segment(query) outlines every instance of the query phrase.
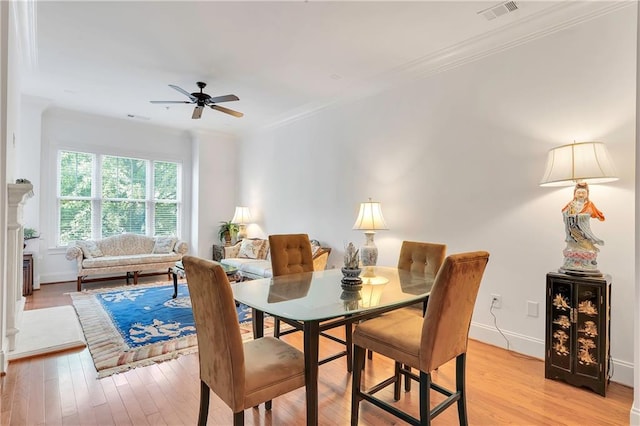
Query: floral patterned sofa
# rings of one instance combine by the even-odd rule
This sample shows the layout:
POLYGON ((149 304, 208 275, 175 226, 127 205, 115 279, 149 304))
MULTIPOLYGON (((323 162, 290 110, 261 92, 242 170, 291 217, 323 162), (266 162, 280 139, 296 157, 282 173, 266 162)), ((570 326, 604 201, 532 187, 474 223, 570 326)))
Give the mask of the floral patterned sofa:
POLYGON ((136 234, 124 233, 99 240, 93 240, 77 241, 68 247, 66 253, 66 260, 77 261, 77 291, 81 291, 83 282, 94 281, 85 279, 88 275, 107 274, 122 272, 127 273, 127 281, 132 272, 135 285, 137 283, 139 271, 153 271, 168 270, 188 252, 188 246, 186 242, 180 241, 174 237, 149 237, 136 234))
MULTIPOLYGON (((220 263, 237 268, 243 279, 255 279, 272 277, 272 271, 269 247, 269 241, 265 239, 252 238, 239 241, 234 245, 224 247, 224 258, 220 260, 220 263)), ((312 240, 312 247, 314 270, 325 270, 331 248, 320 247, 320 243, 316 240, 312 240)))

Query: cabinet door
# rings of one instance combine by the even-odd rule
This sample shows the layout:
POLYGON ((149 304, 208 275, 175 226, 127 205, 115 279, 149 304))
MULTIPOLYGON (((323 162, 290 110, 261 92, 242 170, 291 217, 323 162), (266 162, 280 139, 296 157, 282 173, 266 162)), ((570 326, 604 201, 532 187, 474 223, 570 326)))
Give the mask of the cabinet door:
POLYGON ((600 378, 601 366, 604 360, 600 358, 604 355, 604 351, 602 351, 603 339, 605 332, 602 319, 605 315, 603 304, 603 287, 600 285, 595 285, 579 281, 576 285, 576 332, 577 336, 576 343, 576 374, 593 378, 600 378))
POLYGON ((556 279, 552 279, 549 283, 548 306, 550 306, 550 317, 551 323, 548 329, 548 340, 551 344, 549 359, 552 366, 568 372, 572 372, 572 367, 573 351, 575 351, 575 338, 573 318, 573 303, 575 299, 574 286, 572 282, 556 279))

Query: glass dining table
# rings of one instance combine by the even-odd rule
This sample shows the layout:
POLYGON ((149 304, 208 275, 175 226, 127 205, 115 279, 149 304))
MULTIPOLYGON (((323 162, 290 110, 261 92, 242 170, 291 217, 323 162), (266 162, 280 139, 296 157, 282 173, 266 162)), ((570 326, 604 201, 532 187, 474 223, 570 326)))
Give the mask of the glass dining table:
MULTIPOLYGON (((320 333, 326 330, 367 319, 390 311, 426 300, 433 284, 433 278, 392 267, 367 267, 361 275, 362 287, 356 290, 341 284, 342 274, 339 269, 311 272, 240 282, 232 285, 235 300, 252 308, 254 338, 262 337, 264 333, 264 313, 279 317, 283 321, 303 331, 303 350, 305 358, 305 376, 307 425, 318 425, 318 389, 319 339, 320 333)), ((351 342, 348 338, 346 354, 349 363, 351 359, 351 342)))

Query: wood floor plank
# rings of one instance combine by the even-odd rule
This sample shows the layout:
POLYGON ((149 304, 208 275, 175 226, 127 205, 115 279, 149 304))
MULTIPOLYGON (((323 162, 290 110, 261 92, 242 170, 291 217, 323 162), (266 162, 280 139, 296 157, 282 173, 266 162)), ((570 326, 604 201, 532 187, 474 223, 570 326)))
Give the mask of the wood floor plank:
POLYGON ((45 392, 44 369, 44 360, 41 358, 31 358, 29 365, 30 370, 28 380, 29 389, 28 394, 27 420, 27 424, 31 425, 44 424, 45 422, 45 392))
MULTIPOLYGON (((185 355, 176 359, 99 379, 88 350, 84 349, 10 362, 6 376, 0 378, 0 425, 42 424, 51 425, 143 425, 147 424, 192 425, 197 421, 199 401, 199 377, 198 354, 185 355)), ((471 340, 467 357, 467 399, 469 423, 473 425, 559 425, 580 426, 628 424, 633 395, 632 389, 612 382, 605 398, 591 391, 544 378, 544 362, 471 340)), ((319 366, 319 425, 350 424, 351 375, 347 373, 344 358, 319 366)), ((245 424, 265 426, 296 425, 305 423, 305 394, 303 388, 274 399, 272 411, 266 411, 263 406, 245 411, 245 424)), ((75 282, 43 286, 26 299, 30 307, 42 308, 71 303, 67 292, 74 291, 75 282)), ((399 420, 366 402, 360 406, 360 425, 373 426, 402 424, 399 420)), ((392 374, 393 362, 375 353, 373 361, 368 361, 364 373, 366 385, 374 383, 392 374)), ((232 411, 213 393, 210 400, 209 425, 229 425, 232 421, 232 411)), ((396 406, 418 413, 418 389, 415 385, 410 393, 403 393, 396 406)), ((455 363, 448 363, 433 373, 434 380, 450 386, 454 380, 455 363)), ((449 408, 434 421, 435 425, 457 424, 457 411, 449 408)), ((342 345, 321 338, 320 356, 336 352, 342 345)), ((282 338, 298 348, 302 347, 302 333, 295 333, 282 338)), ((393 400, 392 389, 384 389, 378 395, 389 401, 393 400)))
POLYGON ((59 389, 59 382, 57 377, 48 379, 45 382, 45 400, 44 404, 45 422, 48 425, 62 425, 62 413, 59 389))

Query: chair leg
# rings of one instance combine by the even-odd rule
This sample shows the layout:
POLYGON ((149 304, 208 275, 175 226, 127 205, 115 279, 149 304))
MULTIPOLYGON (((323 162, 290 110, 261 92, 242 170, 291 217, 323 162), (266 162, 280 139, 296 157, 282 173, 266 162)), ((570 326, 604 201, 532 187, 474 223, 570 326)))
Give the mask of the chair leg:
POLYGON ((358 426, 359 414, 359 404, 362 398, 360 397, 362 382, 362 373, 365 361, 365 349, 358 346, 354 346, 353 359, 352 382, 352 393, 351 416, 351 426, 358 426))
POLYGON ((208 386, 205 382, 201 380, 200 395, 200 405, 198 421, 198 426, 205 426, 207 423, 210 395, 210 390, 208 386))
POLYGON ((367 350, 367 358, 370 360, 372 360, 373 354, 372 350, 368 349, 370 350, 367 350))
MULTIPOLYGON (((405 392, 410 392, 411 390, 411 378, 407 375, 405 375, 405 392)), ((407 365, 405 365, 404 368, 410 371, 411 371, 411 367, 407 365)))
MULTIPOLYGON (((396 361, 395 363, 394 372, 394 400, 399 402, 400 398, 400 391, 402 378, 403 374, 401 372, 401 368, 402 364, 401 363, 396 361)), ((405 380, 409 380, 409 378, 405 376, 405 380)))
POLYGON ((431 377, 430 373, 426 373, 421 371, 420 374, 420 385, 419 383, 420 391, 419 399, 420 409, 420 424, 423 425, 429 426, 431 421, 430 408, 430 399, 431 377))
POLYGON ((463 353, 456 358, 456 389, 460 396, 459 400, 457 401, 459 420, 460 425, 464 426, 468 425, 468 421, 466 409, 466 394, 465 387, 466 353, 463 353))
POLYGON ((244 424, 244 410, 233 414, 233 425, 236 426, 243 426, 244 424))

